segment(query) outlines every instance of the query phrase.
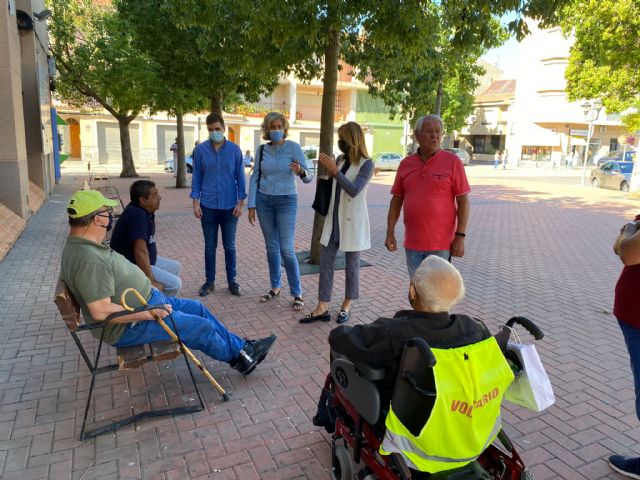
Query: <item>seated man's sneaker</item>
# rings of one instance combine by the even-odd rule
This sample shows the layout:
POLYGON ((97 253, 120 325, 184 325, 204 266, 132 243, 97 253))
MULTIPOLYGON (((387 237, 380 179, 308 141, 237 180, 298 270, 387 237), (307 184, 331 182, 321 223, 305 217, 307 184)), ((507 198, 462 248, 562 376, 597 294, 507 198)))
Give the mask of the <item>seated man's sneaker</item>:
POLYGON ((277 337, 274 333, 271 336, 256 340, 246 340, 245 345, 237 357, 230 362, 230 366, 244 375, 248 375, 253 372, 258 364, 262 362, 275 342, 277 337))
POLYGON ((625 476, 631 478, 640 479, 640 457, 625 457, 621 455, 613 455, 609 457, 609 463, 612 468, 616 471, 625 476))

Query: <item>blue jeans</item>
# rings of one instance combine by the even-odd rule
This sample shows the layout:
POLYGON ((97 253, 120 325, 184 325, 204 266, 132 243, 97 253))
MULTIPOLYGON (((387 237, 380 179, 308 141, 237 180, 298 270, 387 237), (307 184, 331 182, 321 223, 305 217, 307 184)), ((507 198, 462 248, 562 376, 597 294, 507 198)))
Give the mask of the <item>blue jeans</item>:
POLYGON ((163 291, 166 296, 178 296, 181 288, 182 282, 179 276, 182 266, 180 262, 163 257, 157 255, 156 263, 151 268, 154 278, 160 283, 164 285, 163 291))
POLYGON ((210 209, 201 205, 202 215, 201 222, 205 245, 205 267, 206 281, 212 283, 215 281, 216 273, 216 253, 218 242, 218 228, 220 228, 225 256, 225 262, 227 281, 230 286, 236 282, 236 248, 235 243, 238 219, 233 214, 233 209, 226 210, 216 209, 210 209))
MULTIPOLYGON (((201 351, 213 359, 227 363, 236 358, 245 344, 245 340, 228 331, 225 326, 216 319, 212 313, 199 302, 194 300, 168 297, 158 290, 154 288, 148 301, 149 305, 170 304, 173 310, 172 316, 181 339, 188 348, 201 351)), ((170 340, 169 336, 157 321, 141 321, 129 326, 115 346, 120 347, 134 346, 164 340, 170 340)), ((171 329, 175 331, 173 323, 167 316, 164 321, 171 329)))
POLYGON ((416 270, 422 262, 426 258, 431 255, 435 255, 444 259, 448 261, 450 260, 450 250, 423 251, 411 250, 405 248, 407 266, 410 279, 412 278, 416 270))
POLYGON ((258 192, 256 203, 257 214, 264 238, 267 252, 271 289, 281 289, 281 258, 283 262, 292 296, 302 296, 302 290, 298 263, 295 253, 294 245, 297 204, 297 195, 268 195, 258 192))
POLYGON ((635 405, 637 418, 640 420, 640 329, 636 328, 618 320, 620 327, 622 331, 629 354, 632 374, 633 374, 636 398, 635 405))

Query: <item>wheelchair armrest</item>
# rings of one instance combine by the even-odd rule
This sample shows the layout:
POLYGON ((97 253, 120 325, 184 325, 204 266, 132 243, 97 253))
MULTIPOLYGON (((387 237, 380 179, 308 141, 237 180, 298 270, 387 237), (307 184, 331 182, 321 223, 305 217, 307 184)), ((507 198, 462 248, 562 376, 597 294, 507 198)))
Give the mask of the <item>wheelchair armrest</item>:
POLYGON ((385 376, 385 368, 377 368, 361 362, 356 362, 350 359, 345 355, 337 352, 333 350, 330 351, 330 356, 332 360, 341 359, 347 360, 353 364, 359 374, 371 381, 377 381, 382 380, 385 376))

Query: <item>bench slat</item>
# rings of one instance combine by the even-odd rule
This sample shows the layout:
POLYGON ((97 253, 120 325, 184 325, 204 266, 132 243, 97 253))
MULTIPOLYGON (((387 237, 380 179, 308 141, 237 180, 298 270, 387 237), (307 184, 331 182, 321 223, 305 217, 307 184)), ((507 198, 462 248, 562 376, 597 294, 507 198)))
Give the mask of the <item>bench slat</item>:
POLYGON ((117 347, 117 354, 118 364, 120 370, 129 370, 137 368, 147 363, 150 354, 147 348, 147 345, 138 345, 140 346, 122 347, 117 347))
POLYGON ((166 360, 170 360, 179 356, 181 353, 180 347, 172 341, 164 341, 160 342, 149 344, 152 354, 154 362, 160 362, 166 360))
POLYGON ((80 310, 79 306, 66 285, 61 279, 59 279, 56 286, 54 301, 57 306, 64 321, 70 331, 73 332, 77 330, 81 323, 80 310))

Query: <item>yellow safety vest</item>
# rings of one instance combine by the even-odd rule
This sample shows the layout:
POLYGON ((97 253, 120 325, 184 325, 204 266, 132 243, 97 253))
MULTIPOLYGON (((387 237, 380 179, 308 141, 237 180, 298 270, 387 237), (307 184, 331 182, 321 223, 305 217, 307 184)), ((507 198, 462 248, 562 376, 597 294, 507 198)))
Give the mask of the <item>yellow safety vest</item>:
POLYGON ((386 419, 386 433, 379 452, 385 456, 396 451, 404 456, 410 468, 424 472, 435 473, 461 467, 476 459, 495 439, 501 428, 500 406, 504 393, 513 380, 514 376, 495 339, 491 337, 480 342, 467 346, 450 349, 432 349, 437 361, 434 372, 436 399, 430 416, 417 438, 403 425, 394 412, 392 404, 386 419))

